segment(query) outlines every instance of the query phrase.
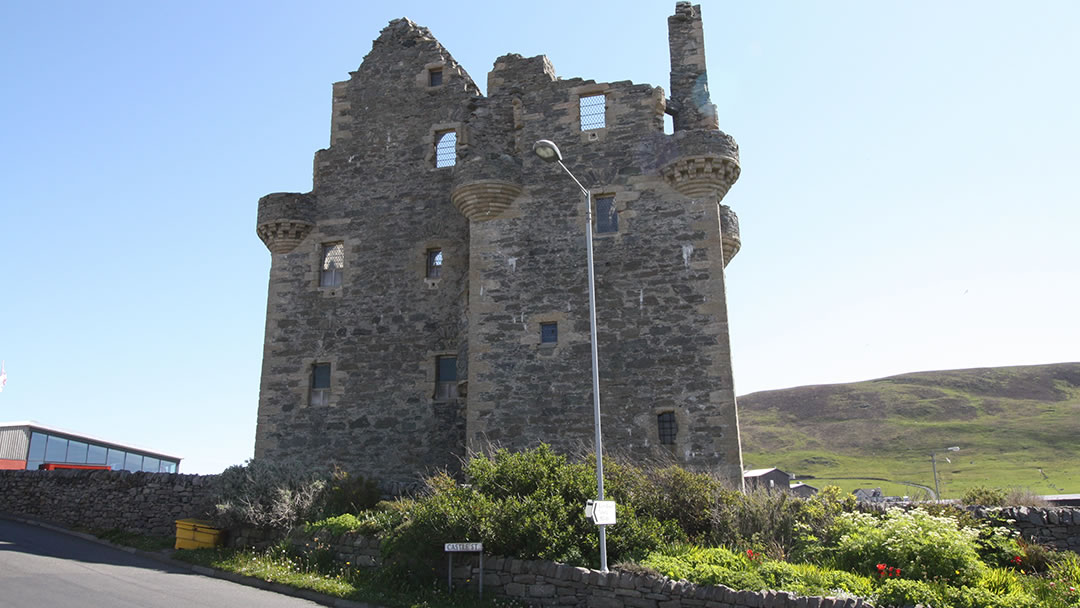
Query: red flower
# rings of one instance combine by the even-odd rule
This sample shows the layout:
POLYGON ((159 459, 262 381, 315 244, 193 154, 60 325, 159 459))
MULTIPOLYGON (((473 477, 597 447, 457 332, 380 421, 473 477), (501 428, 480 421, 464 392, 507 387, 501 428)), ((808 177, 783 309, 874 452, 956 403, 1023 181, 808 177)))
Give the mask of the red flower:
POLYGON ((880 563, 878 564, 877 565, 877 570, 879 571, 883 571, 887 568, 886 564, 880 563))

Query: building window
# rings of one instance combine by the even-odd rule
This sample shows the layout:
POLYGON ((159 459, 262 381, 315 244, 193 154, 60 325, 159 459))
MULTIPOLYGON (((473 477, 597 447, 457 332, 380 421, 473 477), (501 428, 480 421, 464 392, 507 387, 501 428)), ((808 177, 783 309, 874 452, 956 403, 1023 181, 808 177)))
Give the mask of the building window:
POLYGON ((426 277, 429 279, 438 279, 441 275, 441 270, 443 263, 443 253, 441 249, 438 248, 428 249, 426 256, 426 277))
POLYGON ((446 401, 458 398, 457 387, 457 370, 456 357, 452 356, 441 356, 436 358, 436 387, 434 399, 438 401, 446 401))
POLYGON ((331 375, 330 376, 331 367, 329 363, 317 363, 312 365, 311 380, 310 406, 327 406, 329 402, 330 385, 331 375))
POLYGON ((579 97, 580 122, 580 127, 582 131, 604 128, 606 125, 605 119, 606 101, 605 95, 601 94, 585 96, 579 97))
POLYGON ((435 164, 436 168, 450 167, 456 165, 456 142, 457 138, 456 131, 446 131, 436 134, 435 153, 435 164))
POLYGON ((558 329, 557 322, 548 322, 546 323, 541 323, 540 327, 541 333, 541 343, 556 343, 558 338, 558 329))
POLYGON ((429 70, 428 77, 429 82, 428 84, 433 87, 443 84, 443 72, 442 68, 434 68, 429 70))
POLYGON ((614 196, 603 196, 595 198, 596 216, 596 220, 595 229, 597 233, 612 233, 618 231, 618 214, 615 205, 615 200, 614 196))
POLYGON ((677 425, 674 412, 665 412, 658 415, 658 428, 660 443, 664 445, 674 445, 676 441, 677 431, 677 425))
POLYGON ((344 258, 344 247, 342 242, 328 243, 322 245, 320 284, 321 287, 336 287, 341 285, 342 281, 342 273, 344 258))

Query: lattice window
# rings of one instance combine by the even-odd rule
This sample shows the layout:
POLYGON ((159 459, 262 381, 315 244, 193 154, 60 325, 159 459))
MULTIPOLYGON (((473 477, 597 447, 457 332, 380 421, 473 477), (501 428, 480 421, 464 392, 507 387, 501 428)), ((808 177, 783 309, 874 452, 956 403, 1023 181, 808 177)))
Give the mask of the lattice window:
POLYGON ((440 356, 436 358, 436 383, 434 399, 438 401, 449 401, 458 397, 457 386, 457 366, 456 357, 452 356, 440 356))
POLYGON ((456 146, 457 136, 456 131, 446 131, 436 134, 435 155, 435 165, 437 168, 450 167, 456 165, 456 146))
POLYGON ((660 443, 664 445, 675 445, 678 430, 674 412, 663 412, 658 415, 658 430, 660 443))
POLYGON ((443 82, 443 72, 442 68, 434 68, 428 71, 429 85, 433 87, 441 85, 443 82))
POLYGON ((618 214, 615 205, 615 196, 603 196, 595 198, 596 213, 595 228, 597 233, 610 233, 618 231, 618 214))
POLYGON ((426 277, 429 279, 436 279, 441 277, 441 270, 443 263, 443 253, 441 249, 436 248, 434 249, 428 249, 426 257, 426 277))
POLYGON ((606 114, 606 97, 602 94, 583 96, 579 98, 580 122, 580 127, 582 131, 604 128, 606 125, 605 112, 606 114))
POLYGON ((315 406, 327 406, 329 403, 329 399, 331 380, 331 365, 328 363, 317 363, 312 365, 311 378, 310 405, 315 406))
POLYGON ((320 284, 321 287, 333 287, 340 286, 342 282, 342 274, 344 262, 344 246, 342 242, 328 243, 322 245, 320 284))

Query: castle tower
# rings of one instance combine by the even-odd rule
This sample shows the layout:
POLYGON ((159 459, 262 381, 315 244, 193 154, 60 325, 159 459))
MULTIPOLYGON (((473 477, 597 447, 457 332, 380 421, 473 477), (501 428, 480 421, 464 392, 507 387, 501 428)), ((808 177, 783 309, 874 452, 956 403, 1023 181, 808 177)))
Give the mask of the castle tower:
POLYGON ((717 130, 715 107, 708 101, 700 8, 679 2, 670 23, 672 96, 652 85, 559 78, 547 58, 506 55, 496 60, 485 97, 428 30, 403 19, 390 22, 350 80, 335 84, 330 148, 316 153, 314 189, 308 194, 272 194, 260 200, 258 233, 273 254, 256 451, 258 457, 299 459, 314 464, 334 462, 398 488, 431 468, 453 468, 466 449, 497 445, 519 450, 544 442, 565 453, 585 450, 592 446, 590 347, 584 225, 585 202, 573 183, 530 152, 536 139, 556 140, 567 165, 593 193, 594 243, 604 445, 607 451, 636 458, 662 458, 718 473, 741 485, 741 459, 722 269, 739 248, 737 218, 720 201, 739 175, 738 149, 732 138, 717 130), (675 115, 676 133, 663 133, 664 112, 675 115))

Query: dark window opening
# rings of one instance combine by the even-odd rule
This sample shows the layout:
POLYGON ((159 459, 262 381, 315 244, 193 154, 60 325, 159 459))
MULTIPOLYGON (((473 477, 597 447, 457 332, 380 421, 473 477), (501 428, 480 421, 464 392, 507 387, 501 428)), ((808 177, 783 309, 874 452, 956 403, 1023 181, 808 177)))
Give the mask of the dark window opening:
POLYGON ((329 363, 317 363, 312 366, 311 381, 310 405, 315 406, 327 406, 329 401, 330 386, 331 378, 331 367, 329 363))
POLYGON ((333 287, 340 286, 342 282, 342 273, 344 257, 344 247, 342 242, 336 243, 325 243, 322 248, 320 280, 320 287, 333 287))
POLYGON ((676 441, 677 432, 678 431, 674 412, 665 412, 658 415, 658 428, 660 443, 664 445, 674 445, 676 441))
POLYGON ((618 214, 615 205, 615 198, 612 196, 596 197, 596 233, 612 233, 618 231, 618 214))
POLYGON ((540 327, 541 331, 541 343, 556 343, 558 338, 558 327, 556 322, 551 322, 549 323, 541 323, 540 327))
POLYGON ((426 277, 430 279, 438 279, 441 275, 441 270, 443 263, 443 256, 442 249, 430 249, 427 251, 426 262, 426 277))
POLYGON ((435 155, 435 164, 436 168, 450 167, 456 165, 456 131, 448 131, 436 134, 435 155))
POLYGON ((456 357, 452 356, 441 356, 436 358, 436 387, 434 399, 438 401, 446 401, 458 398, 457 383, 457 364, 456 357))
POLYGON ((605 117, 606 105, 606 97, 602 94, 583 96, 579 98, 580 122, 580 127, 582 131, 604 128, 606 125, 605 117))
POLYGON ((429 86, 440 86, 443 82, 443 70, 440 68, 436 68, 429 71, 429 86))

